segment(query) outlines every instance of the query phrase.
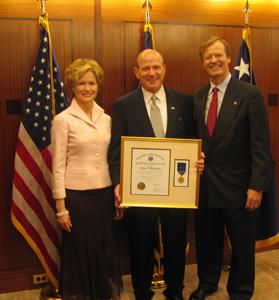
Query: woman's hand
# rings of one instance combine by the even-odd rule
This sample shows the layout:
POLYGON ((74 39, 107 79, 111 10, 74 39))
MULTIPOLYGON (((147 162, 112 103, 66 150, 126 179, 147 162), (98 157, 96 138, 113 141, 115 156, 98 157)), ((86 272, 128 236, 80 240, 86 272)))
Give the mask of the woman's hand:
POLYGON ((65 206, 65 199, 63 198, 59 199, 56 199, 56 205, 57 215, 56 213, 58 225, 64 230, 71 232, 71 229, 72 225, 69 213, 65 206))
POLYGON ((57 217, 57 221, 59 226, 64 230, 68 232, 71 232, 72 223, 71 222, 70 215, 68 214, 66 215, 64 215, 60 217, 57 217))

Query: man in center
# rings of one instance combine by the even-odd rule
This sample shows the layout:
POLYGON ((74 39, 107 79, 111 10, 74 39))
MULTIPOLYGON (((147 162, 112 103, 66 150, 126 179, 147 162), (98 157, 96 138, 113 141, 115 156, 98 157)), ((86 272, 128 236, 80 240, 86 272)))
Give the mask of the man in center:
MULTIPOLYGON (((141 88, 135 90, 121 97, 114 103, 112 111, 112 135, 109 155, 110 173, 115 189, 116 206, 121 201, 120 189, 120 150, 121 136, 161 137, 174 138, 190 138, 194 136, 193 105, 191 96, 164 87, 163 82, 166 71, 164 60, 160 53, 150 48, 141 52, 137 57, 134 71, 141 84, 141 88)), ((129 249, 130 253, 132 282, 135 296, 137 300, 150 300, 154 293, 150 290, 152 279, 154 263, 154 257, 153 253, 156 239, 156 223, 159 217, 161 223, 164 257, 164 277, 167 287, 164 293, 168 300, 183 300, 182 294, 185 263, 185 252, 187 236, 186 228, 187 224, 187 214, 185 209, 161 208, 130 207, 125 212, 127 224, 129 249)), ((203 169, 203 159, 198 161, 196 165, 198 170, 203 169)))

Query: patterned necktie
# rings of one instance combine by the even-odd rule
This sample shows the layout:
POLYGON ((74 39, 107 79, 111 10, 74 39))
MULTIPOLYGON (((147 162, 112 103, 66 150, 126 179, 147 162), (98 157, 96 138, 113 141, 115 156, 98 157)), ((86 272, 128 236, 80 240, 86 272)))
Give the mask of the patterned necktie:
POLYGON ((218 98, 218 89, 216 86, 213 90, 212 99, 209 108, 208 112, 207 125, 209 136, 211 136, 213 132, 216 122, 217 118, 217 114, 218 98))
POLYGON ((154 95, 153 95, 150 100, 151 100, 150 113, 150 119, 154 133, 155 133, 155 137, 163 137, 165 136, 163 126, 161 114, 160 109, 157 105, 156 103, 157 97, 154 95))

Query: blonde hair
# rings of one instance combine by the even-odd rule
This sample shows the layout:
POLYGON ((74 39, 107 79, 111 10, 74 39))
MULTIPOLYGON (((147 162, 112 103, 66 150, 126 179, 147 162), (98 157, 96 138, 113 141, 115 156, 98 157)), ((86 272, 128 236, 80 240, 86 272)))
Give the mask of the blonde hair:
POLYGON ((225 40, 218 36, 211 36, 205 40, 200 44, 200 48, 199 51, 202 62, 203 60, 203 56, 207 48, 217 41, 219 41, 224 45, 224 49, 227 56, 227 57, 231 57, 231 51, 229 43, 225 40))
POLYGON ((102 85, 104 77, 104 73, 102 68, 101 67, 95 60, 91 59, 80 59, 80 58, 75 60, 66 68, 65 73, 65 83, 67 87, 71 90, 77 83, 80 78, 86 73, 91 70, 95 75, 98 86, 102 85))

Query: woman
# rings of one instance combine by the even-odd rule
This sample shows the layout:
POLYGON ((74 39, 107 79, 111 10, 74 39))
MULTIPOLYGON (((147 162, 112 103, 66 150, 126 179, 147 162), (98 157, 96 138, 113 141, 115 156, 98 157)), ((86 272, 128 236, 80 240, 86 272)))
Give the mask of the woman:
POLYGON ((103 70, 94 60, 84 59, 77 59, 67 67, 65 75, 65 82, 67 86, 73 93, 74 97, 69 108, 65 110, 54 118, 52 128, 53 187, 53 197, 56 201, 57 217, 58 224, 63 230, 63 239, 61 255, 61 277, 58 290, 64 299, 90 300, 103 299, 119 299, 121 280, 112 234, 113 200, 113 192, 108 168, 107 155, 110 139, 111 119, 95 101, 103 80, 103 70))

